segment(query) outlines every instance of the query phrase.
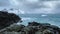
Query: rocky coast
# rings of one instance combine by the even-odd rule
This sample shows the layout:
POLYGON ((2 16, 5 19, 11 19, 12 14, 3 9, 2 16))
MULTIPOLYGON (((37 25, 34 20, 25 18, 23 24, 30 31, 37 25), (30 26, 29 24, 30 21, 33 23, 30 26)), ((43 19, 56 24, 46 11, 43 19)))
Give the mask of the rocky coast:
POLYGON ((0 34, 60 34, 60 28, 58 26, 52 25, 48 23, 39 23, 34 21, 32 22, 28 22, 28 25, 26 26, 21 24, 19 25, 13 24, 15 25, 10 26, 11 24, 16 23, 22 20, 21 19, 21 18, 15 14, 14 13, 10 13, 2 11, 0 11, 0 31, 1 33, 0 34), (1 30, 5 28, 5 30, 1 31, 1 30), (9 26, 11 27, 8 27, 9 26))

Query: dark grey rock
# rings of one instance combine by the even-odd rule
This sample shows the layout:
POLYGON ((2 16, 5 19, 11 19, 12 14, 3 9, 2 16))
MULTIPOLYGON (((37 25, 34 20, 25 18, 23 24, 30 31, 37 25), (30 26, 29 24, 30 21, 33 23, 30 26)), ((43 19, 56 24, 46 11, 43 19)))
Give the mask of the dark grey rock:
POLYGON ((14 23, 17 23, 20 19, 21 21, 21 18, 15 14, 13 13, 9 13, 6 11, 0 11, 0 29, 2 29, 14 23))
MULTIPOLYGON (((57 26, 46 23, 42 23, 34 22, 29 22, 28 26, 30 27, 31 25, 31 28, 35 27, 33 33, 36 32, 34 33, 38 32, 42 32, 42 34, 60 34, 60 28, 57 26)), ((32 34, 32 31, 29 32, 32 34)))

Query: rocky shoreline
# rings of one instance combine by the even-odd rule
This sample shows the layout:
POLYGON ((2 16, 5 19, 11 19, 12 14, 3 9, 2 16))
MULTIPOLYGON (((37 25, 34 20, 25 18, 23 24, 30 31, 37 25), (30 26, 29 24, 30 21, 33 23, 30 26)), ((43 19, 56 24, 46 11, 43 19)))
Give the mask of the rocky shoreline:
POLYGON ((13 23, 18 23, 16 22, 21 21, 21 18, 18 16, 12 13, 4 12, 0 11, 0 22, 1 24, 0 25, 1 29, 6 27, 7 27, 6 30, 0 33, 5 34, 60 34, 60 28, 58 26, 52 25, 48 23, 40 23, 33 21, 34 22, 29 22, 27 26, 23 25, 22 24, 18 25, 15 24, 9 27, 6 26, 8 26, 12 24, 13 23))
POLYGON ((8 32, 7 33, 9 32, 11 33, 15 32, 13 33, 25 34, 60 34, 60 28, 56 26, 46 23, 42 23, 34 22, 29 22, 27 26, 25 26, 21 24, 20 25, 16 25, 16 24, 9 28, 7 28, 7 29, 4 33, 8 32))

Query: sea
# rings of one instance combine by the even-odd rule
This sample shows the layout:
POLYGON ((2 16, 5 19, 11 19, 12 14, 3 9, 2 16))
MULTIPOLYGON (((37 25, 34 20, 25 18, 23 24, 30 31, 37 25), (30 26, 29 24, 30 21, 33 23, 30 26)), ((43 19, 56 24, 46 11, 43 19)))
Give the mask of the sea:
MULTIPOLYGON (((22 19, 23 22, 21 23, 20 24, 22 24, 26 26, 28 25, 28 22, 33 22, 34 21, 39 23, 48 23, 52 25, 54 25, 60 27, 60 14, 18 14, 19 16, 22 19)), ((19 24, 19 23, 18 24, 19 24)))

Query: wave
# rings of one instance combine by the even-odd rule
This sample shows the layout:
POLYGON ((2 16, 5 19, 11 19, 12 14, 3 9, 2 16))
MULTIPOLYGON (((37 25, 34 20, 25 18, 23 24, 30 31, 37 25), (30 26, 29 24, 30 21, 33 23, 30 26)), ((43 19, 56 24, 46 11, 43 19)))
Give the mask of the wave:
POLYGON ((22 18, 22 20, 30 20, 32 18, 22 18))
POLYGON ((43 17, 48 15, 41 15, 43 17))

